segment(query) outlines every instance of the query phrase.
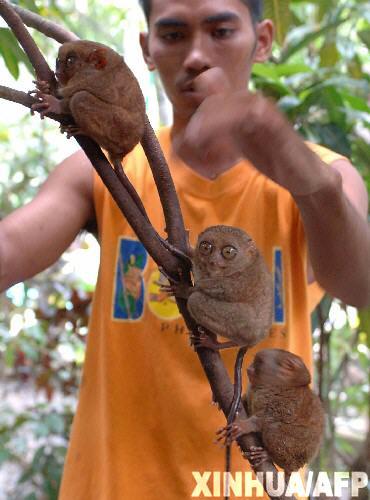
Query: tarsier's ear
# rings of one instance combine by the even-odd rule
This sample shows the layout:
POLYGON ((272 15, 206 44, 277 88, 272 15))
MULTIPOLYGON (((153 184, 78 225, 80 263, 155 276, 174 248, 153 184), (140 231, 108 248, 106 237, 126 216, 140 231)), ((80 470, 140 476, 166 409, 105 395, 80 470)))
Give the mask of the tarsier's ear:
POLYGON ((98 48, 100 49, 94 49, 89 55, 87 59, 88 64, 89 63, 94 64, 95 68, 96 69, 100 70, 105 68, 107 64, 106 50, 102 48, 98 48))
POLYGON ((311 381, 311 377, 305 365, 301 359, 293 357, 290 357, 282 360, 281 365, 282 368, 293 377, 296 378, 297 385, 308 385, 311 381))

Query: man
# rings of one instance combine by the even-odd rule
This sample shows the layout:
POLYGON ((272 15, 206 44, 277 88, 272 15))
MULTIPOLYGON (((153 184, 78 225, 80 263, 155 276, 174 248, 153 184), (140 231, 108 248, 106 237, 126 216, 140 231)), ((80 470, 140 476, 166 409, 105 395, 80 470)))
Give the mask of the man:
MULTIPOLYGON (((319 283, 332 294, 356 306, 370 304, 370 235, 366 224, 367 198, 363 183, 349 161, 322 148, 305 145, 271 102, 246 90, 253 62, 268 59, 274 31, 270 20, 260 21, 260 2, 251 0, 154 0, 142 2, 148 21, 149 32, 140 36, 143 53, 149 69, 158 70, 173 107, 174 127, 160 132, 160 142, 169 161, 192 242, 205 226, 222 223, 242 227, 255 239, 274 275, 275 302, 274 323, 269 338, 249 353, 249 361, 256 350, 267 346, 285 348, 302 356, 311 366, 311 343, 309 317, 311 297, 306 280, 319 283)), ((32 275, 51 264, 69 244, 83 225, 96 215, 102 249, 101 265, 92 314, 78 408, 73 426, 60 497, 64 500, 189 499, 196 485, 192 472, 223 471, 223 453, 213 446, 214 432, 225 420, 210 403, 211 395, 195 354, 189 349, 183 323, 172 300, 162 296, 156 283, 160 275, 81 152, 77 152, 57 167, 31 203, 12 214, 0 223, 1 289, 32 275), (53 212, 52 224, 44 217, 53 212)), ((140 146, 124 160, 125 168, 147 207, 154 226, 163 232, 164 224, 156 191, 140 146)), ((247 463, 235 452, 233 471, 246 471, 247 463)), ((219 479, 216 473, 207 485, 216 497, 219 479)), ((231 369, 235 352, 222 354, 231 369)))

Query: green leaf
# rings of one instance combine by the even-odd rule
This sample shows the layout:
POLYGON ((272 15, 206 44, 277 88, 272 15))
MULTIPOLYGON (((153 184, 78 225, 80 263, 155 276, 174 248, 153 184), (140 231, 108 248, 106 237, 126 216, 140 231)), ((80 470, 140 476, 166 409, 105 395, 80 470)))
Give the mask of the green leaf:
POLYGON ((5 366, 9 368, 13 367, 15 362, 15 349, 14 345, 9 345, 6 350, 4 356, 5 366))
POLYGON ((281 63, 286 61, 294 54, 300 50, 304 49, 311 43, 335 29, 342 24, 348 20, 347 18, 339 18, 334 21, 328 24, 324 24, 321 28, 317 28, 305 33, 294 43, 289 44, 282 52, 280 58, 281 63))
POLYGON ((365 99, 352 94, 350 91, 343 89, 339 88, 338 91, 347 105, 354 110, 359 111, 370 114, 370 107, 365 99))
POLYGON ((351 153, 351 147, 348 138, 342 128, 337 125, 333 123, 325 124, 321 124, 318 123, 314 124, 310 124, 309 128, 309 132, 316 142, 318 142, 332 150, 337 152, 347 157, 349 157, 351 153))
POLYGON ((347 66, 349 74, 352 78, 359 79, 363 78, 364 75, 361 60, 357 53, 349 62, 347 66))
POLYGON ((268 18, 273 20, 275 27, 275 37, 277 42, 281 45, 284 43, 286 35, 291 25, 292 16, 289 8, 290 0, 265 0, 264 5, 264 17, 268 18))
POLYGON ((261 91, 264 95, 272 98, 278 100, 285 96, 289 94, 290 92, 289 88, 280 81, 274 81, 266 79, 262 79, 256 78, 254 81, 256 88, 261 91))
POLYGON ((325 17, 329 10, 330 9, 331 9, 333 4, 333 0, 320 0, 320 2, 318 2, 318 20, 321 21, 322 21, 324 17, 325 17))
POLYGON ((37 500, 37 497, 35 493, 31 493, 27 495, 24 499, 25 500, 37 500))
POLYGON ((370 349, 370 308, 358 312, 360 313, 359 314, 360 320, 360 329, 367 334, 367 345, 370 349))
POLYGON ((20 47, 15 37, 11 31, 7 28, 0 28, 0 52, 9 71, 16 80, 19 76, 19 63, 22 62, 26 65, 30 72, 33 73, 32 67, 27 57, 23 51, 20 47))
POLYGON ((370 48, 370 29, 366 29, 358 32, 358 35, 361 40, 367 47, 368 48, 370 48))
POLYGON ((0 52, 4 60, 6 66, 9 71, 13 77, 13 78, 17 80, 19 76, 19 66, 17 58, 14 55, 11 50, 7 49, 6 37, 4 32, 1 31, 5 28, 0 28, 0 52))
POLYGON ((320 51, 320 66, 323 67, 330 67, 335 66, 335 65, 340 59, 340 55, 335 42, 330 42, 332 43, 324 43, 320 51))
POLYGON ((2 447, 0 450, 0 467, 1 465, 1 464, 10 460, 13 458, 13 454, 8 450, 2 447))
POLYGON ((9 140, 9 131, 4 128, 0 128, 0 140, 1 142, 5 142, 9 140))

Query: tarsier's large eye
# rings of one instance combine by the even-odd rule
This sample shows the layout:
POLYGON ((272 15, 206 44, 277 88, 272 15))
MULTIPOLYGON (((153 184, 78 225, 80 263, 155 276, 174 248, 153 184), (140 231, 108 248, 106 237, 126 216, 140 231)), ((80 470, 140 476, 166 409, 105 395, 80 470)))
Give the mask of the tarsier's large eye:
POLYGON ((226 245, 228 246, 223 247, 221 251, 222 255, 226 260, 230 260, 234 259, 238 252, 238 250, 234 247, 230 245, 226 245))
POLYGON ((205 255, 209 255, 212 253, 213 249, 213 245, 210 243, 206 241, 202 241, 199 245, 199 250, 201 254, 205 255))
POLYGON ((74 64, 76 60, 76 56, 74 55, 69 55, 66 59, 66 65, 69 66, 73 65, 74 64))

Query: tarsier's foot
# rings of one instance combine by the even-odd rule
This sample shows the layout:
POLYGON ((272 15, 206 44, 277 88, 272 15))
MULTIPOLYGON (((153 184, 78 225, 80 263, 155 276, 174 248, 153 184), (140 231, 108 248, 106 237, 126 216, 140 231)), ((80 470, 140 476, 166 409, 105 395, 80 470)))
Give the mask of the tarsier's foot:
POLYGON ((223 349, 228 348, 235 347, 236 345, 233 341, 225 342, 218 342, 216 335, 213 336, 205 332, 203 327, 199 325, 198 328, 199 335, 191 334, 191 344, 194 348, 195 351, 199 348, 206 348, 210 349, 214 351, 219 351, 223 349))
POLYGON ((69 124, 71 125, 60 125, 60 132, 63 133, 61 134, 66 133, 68 139, 69 139, 74 136, 81 134, 82 134, 82 132, 80 128, 76 125, 73 125, 69 124))
POLYGON ((190 336, 190 340, 191 344, 194 348, 195 351, 200 348, 207 348, 216 351, 218 351, 219 347, 219 344, 216 339, 205 333, 203 327, 199 326, 198 325, 198 329, 199 335, 197 335, 192 333, 190 336))
POLYGON ((270 458, 267 452, 264 448, 260 447, 252 446, 247 451, 243 452, 243 457, 247 458, 252 465, 254 466, 258 466, 262 464, 264 462, 270 460, 270 458))

